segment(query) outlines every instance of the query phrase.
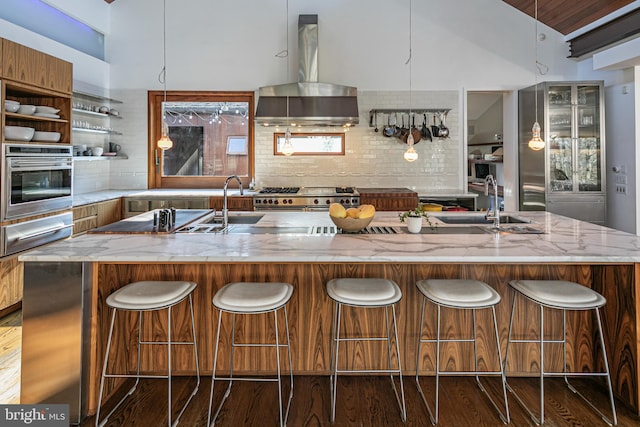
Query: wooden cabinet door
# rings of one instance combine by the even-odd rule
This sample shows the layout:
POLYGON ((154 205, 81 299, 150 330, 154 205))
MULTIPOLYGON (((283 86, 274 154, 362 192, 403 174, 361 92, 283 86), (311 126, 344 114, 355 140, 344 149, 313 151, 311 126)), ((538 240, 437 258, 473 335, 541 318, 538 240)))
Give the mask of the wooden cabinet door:
POLYGON ((0 263, 0 310, 4 309, 21 301, 23 296, 23 263, 18 261, 18 255, 13 255, 15 256, 4 257, 0 263))
POLYGON ((2 39, 2 77, 19 82, 47 89, 71 94, 72 90, 72 64, 68 62, 28 47, 13 42, 9 40, 2 39))
MULTIPOLYGON (((228 203, 228 209, 231 211, 253 211, 253 198, 250 196, 230 196, 227 201, 228 203)), ((210 209, 222 210, 223 208, 224 200, 222 196, 211 196, 210 199, 210 209)))
POLYGON ((97 204, 97 226, 99 227, 113 223, 118 221, 122 219, 122 199, 117 199, 101 202, 97 204))
POLYGON ((416 208, 418 204, 418 200, 417 196, 413 197, 406 197, 402 196, 392 197, 370 197, 361 195, 360 200, 360 204, 371 204, 379 211, 401 211, 410 210, 416 208))

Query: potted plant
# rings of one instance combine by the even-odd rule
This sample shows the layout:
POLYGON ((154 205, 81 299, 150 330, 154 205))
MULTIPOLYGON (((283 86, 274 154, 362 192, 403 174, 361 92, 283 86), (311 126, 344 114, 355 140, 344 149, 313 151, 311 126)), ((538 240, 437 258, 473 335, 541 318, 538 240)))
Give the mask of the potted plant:
POLYGON ((422 204, 418 204, 417 208, 400 213, 399 216, 401 222, 407 222, 408 231, 411 233, 420 233, 422 226, 422 222, 425 218, 431 229, 435 228, 434 224, 430 220, 426 211, 423 210, 422 204))

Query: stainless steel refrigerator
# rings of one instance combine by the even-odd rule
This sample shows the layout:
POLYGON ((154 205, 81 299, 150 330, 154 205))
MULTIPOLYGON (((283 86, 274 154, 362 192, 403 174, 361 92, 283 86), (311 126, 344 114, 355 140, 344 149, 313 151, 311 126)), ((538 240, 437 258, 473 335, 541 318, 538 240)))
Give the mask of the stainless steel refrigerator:
POLYGON ((602 81, 543 82, 519 91, 519 210, 543 210, 593 223, 604 224, 606 220, 605 149, 604 93, 602 81), (542 130, 541 136, 545 143, 545 147, 537 151, 529 147, 528 143, 532 136, 532 127, 536 117, 536 93, 537 97, 537 118, 542 130))

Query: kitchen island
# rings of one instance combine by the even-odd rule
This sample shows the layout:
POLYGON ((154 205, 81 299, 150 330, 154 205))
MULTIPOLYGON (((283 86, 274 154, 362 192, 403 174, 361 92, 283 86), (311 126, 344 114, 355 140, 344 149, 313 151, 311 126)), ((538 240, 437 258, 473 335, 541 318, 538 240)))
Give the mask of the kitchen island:
MULTIPOLYGON (((201 371, 211 373, 215 315, 210 302, 216 290, 231 281, 285 281, 296 287, 288 309, 295 374, 328 374, 332 304, 324 291, 325 282, 336 277, 383 277, 397 281, 404 295, 397 309, 400 332, 401 361, 406 372, 431 373, 436 352, 425 345, 418 367, 415 358, 421 300, 414 283, 422 278, 466 278, 486 281, 504 297, 497 307, 499 338, 505 350, 512 294, 507 283, 514 278, 574 280, 603 294, 608 301, 603 310, 606 342, 615 394, 637 413, 640 370, 638 356, 640 249, 640 237, 544 212, 519 212, 510 215, 532 221, 525 226, 537 232, 508 232, 508 228, 523 224, 506 224, 504 231, 459 232, 470 225, 448 226, 435 217, 471 215, 467 213, 432 214, 435 230, 425 227, 422 234, 409 234, 394 212, 377 212, 371 225, 391 227, 398 233, 378 234, 335 234, 328 231, 312 234, 300 232, 301 227, 328 230, 332 224, 326 212, 266 212, 255 225, 236 228, 245 232, 114 235, 96 234, 81 236, 23 254, 19 259, 25 262, 25 310, 29 310, 28 292, 32 288, 45 289, 72 283, 70 291, 82 296, 83 312, 72 320, 83 324, 82 337, 81 414, 94 413, 109 316, 104 301, 107 295, 129 282, 140 280, 192 280, 199 284, 193 295, 201 371), (247 233, 252 227, 272 229, 270 233, 247 233), (298 232, 273 234, 275 227, 298 232)), ((594 340, 597 333, 591 316, 582 313, 568 316, 568 362, 572 368, 588 371, 603 364, 594 340)), ((521 345, 510 354, 510 375, 537 376, 537 344, 521 345)), ((44 401, 48 397, 31 392, 51 372, 23 372, 22 402, 44 401)), ((355 317, 347 311, 344 321, 365 332, 372 327, 384 327, 382 314, 373 310, 355 317)), ((236 365, 237 373, 249 372, 251 368, 274 369, 267 349, 261 357, 248 358, 236 365)), ((177 348, 174 368, 184 376, 196 372, 188 349, 177 348)), ((462 344, 445 347, 441 355, 448 365, 466 360, 469 349, 462 344)), ((380 347, 374 345, 345 364, 384 360, 380 347)), ((536 323, 537 309, 521 304, 515 322, 520 325, 536 323)), ((547 367, 561 369, 562 346, 555 346, 545 351, 547 367)), ((561 315, 555 312, 545 319, 547 335, 561 333, 561 315)), ((470 314, 443 312, 444 321, 471 326, 470 314)), ((161 332, 167 321, 157 318, 145 323, 145 333, 161 332)), ((143 357, 143 370, 152 362, 162 370, 163 356, 151 352, 143 357)), ((132 316, 115 334, 130 340, 135 323, 132 316)), ((134 350, 118 360, 118 365, 132 370, 134 350)), ((175 309, 174 325, 188 321, 188 311, 175 309)), ((478 328, 479 339, 489 343, 494 339, 490 329, 478 328)), ((251 325, 268 332, 271 328, 269 320, 252 320, 251 325)), ((50 338, 48 355, 56 355, 62 345, 50 338)), ((489 346, 481 346, 484 361, 496 360, 489 346)), ((432 320, 423 332, 434 332, 435 310, 431 310, 432 320)), ((488 313, 478 314, 479 322, 489 324, 488 313)), ((219 362, 227 367, 228 355, 221 351, 219 362)), ((34 331, 24 325, 25 344, 34 331)), ((252 217, 256 211, 238 214, 252 217)), ((108 392, 119 392, 115 385, 108 392)), ((128 349, 136 348, 129 340, 128 349)))

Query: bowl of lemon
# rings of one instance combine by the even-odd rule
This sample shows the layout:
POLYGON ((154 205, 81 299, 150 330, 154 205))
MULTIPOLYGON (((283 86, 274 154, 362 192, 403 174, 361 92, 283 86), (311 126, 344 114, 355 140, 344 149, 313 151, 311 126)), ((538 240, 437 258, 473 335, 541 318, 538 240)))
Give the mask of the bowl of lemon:
POLYGON ((339 203, 334 203, 330 205, 329 212, 330 217, 333 222, 338 228, 347 233, 356 233, 361 231, 370 224, 375 214, 375 207, 372 205, 363 204, 356 208, 354 207, 346 208, 339 203))

